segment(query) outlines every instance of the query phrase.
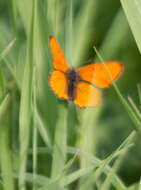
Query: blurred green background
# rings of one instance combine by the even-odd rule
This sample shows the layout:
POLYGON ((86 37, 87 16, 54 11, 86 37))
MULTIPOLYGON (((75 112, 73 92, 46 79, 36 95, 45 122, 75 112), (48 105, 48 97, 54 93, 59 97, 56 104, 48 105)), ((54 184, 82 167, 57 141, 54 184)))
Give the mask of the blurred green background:
MULTIPOLYGON (((31 86, 31 88, 35 86, 36 93, 32 95, 34 100, 34 96, 36 96, 37 111, 40 117, 36 125, 43 125, 45 130, 48 135, 48 143, 52 146, 54 143, 56 127, 62 123, 67 125, 67 133, 65 130, 67 141, 67 146, 79 147, 92 153, 101 160, 105 159, 109 155, 120 145, 135 128, 134 124, 131 120, 128 114, 117 95, 113 86, 107 89, 102 90, 103 95, 102 104, 95 108, 80 109, 74 105, 58 99, 49 88, 48 81, 49 74, 52 68, 52 58, 48 42, 48 36, 53 35, 58 41, 64 52, 70 66, 78 67, 100 61, 98 57, 94 51, 93 46, 97 48, 105 61, 117 60, 122 62, 124 66, 124 71, 116 83, 121 93, 126 100, 129 95, 133 100, 139 109, 140 107, 137 85, 141 83, 141 57, 127 20, 119 0, 86 0, 69 1, 53 0, 42 0, 38 1, 16 0, 11 1, 7 0, 0 0, 0 91, 0 98, 1 102, 8 92, 10 96, 10 104, 6 112, 3 123, 7 126, 8 131, 7 136, 10 143, 10 153, 12 156, 12 166, 14 171, 18 172, 20 162, 19 157, 20 147, 19 130, 21 91, 25 91, 22 85, 24 79, 25 88, 29 81, 24 75, 24 71, 27 60, 30 60, 32 56, 28 51, 30 47, 31 39, 33 36, 33 64, 36 63, 36 77, 34 82, 31 86), (89 141, 84 145, 83 138, 84 134, 88 136, 89 141), (16 41, 11 48, 7 45, 16 38, 16 41), (31 25, 33 15, 33 28, 31 25)), ((141 175, 141 142, 139 133, 134 141, 134 145, 125 155, 117 172, 126 185, 130 185, 138 181, 141 175)), ((44 175, 50 177, 53 159, 47 147, 47 151, 39 151, 37 168, 38 174, 44 175)), ((27 171, 32 173, 32 166, 33 158, 30 150, 33 144, 33 127, 36 122, 34 120, 34 109, 31 109, 31 117, 29 137, 29 147, 28 145, 29 154, 27 164, 27 171)), ((46 147, 43 136, 39 133, 40 129, 37 133, 38 139, 37 148, 46 147)), ((77 163, 71 169, 72 172, 80 165, 77 163)), ((75 183, 70 189, 74 188, 78 189, 75 183)), ((67 156, 68 160, 71 157, 67 156)))

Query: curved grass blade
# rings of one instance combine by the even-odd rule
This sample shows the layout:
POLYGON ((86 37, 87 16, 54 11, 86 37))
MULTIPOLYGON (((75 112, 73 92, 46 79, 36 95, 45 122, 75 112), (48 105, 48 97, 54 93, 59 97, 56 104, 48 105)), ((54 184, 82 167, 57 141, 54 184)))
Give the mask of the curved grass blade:
MULTIPOLYGON (((130 144, 134 137, 136 133, 134 132, 132 132, 126 139, 117 149, 117 150, 113 152, 109 157, 102 161, 102 162, 98 169, 92 173, 90 177, 86 180, 82 187, 83 187, 83 189, 87 189, 89 186, 89 184, 95 183, 100 176, 104 171, 104 169, 108 163, 109 164, 112 161, 115 156, 117 156, 117 155, 122 148, 127 147, 127 149, 129 144, 130 144)), ((124 190, 128 188, 123 188, 123 190, 124 190)), ((81 187, 79 188, 82 189, 81 187)))
MULTIPOLYGON (((117 86, 113 80, 112 83, 112 84, 115 90, 121 101, 129 116, 133 122, 137 130, 141 133, 141 124, 140 120, 139 120, 131 107, 122 95, 119 90, 117 86)), ((112 78, 107 68, 106 67, 105 63, 104 65, 104 61, 103 59, 95 47, 94 48, 99 58, 103 64, 105 69, 109 76, 112 81, 112 78)))
POLYGON ((141 54, 141 36, 140 38, 141 30, 141 18, 140 20, 141 16, 141 1, 139 0, 120 0, 121 2, 121 4, 125 13, 130 26, 132 32, 135 39, 137 45, 140 52, 141 54))

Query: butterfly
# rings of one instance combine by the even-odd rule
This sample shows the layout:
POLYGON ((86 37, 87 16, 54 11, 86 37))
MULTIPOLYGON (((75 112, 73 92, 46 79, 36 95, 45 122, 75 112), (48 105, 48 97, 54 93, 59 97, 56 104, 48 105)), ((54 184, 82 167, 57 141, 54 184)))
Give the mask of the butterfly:
POLYGON ((55 93, 59 98, 64 99, 71 101, 75 104, 81 108, 96 106, 99 104, 101 95, 99 88, 105 88, 109 87, 112 83, 113 80, 117 79, 120 75, 123 70, 123 66, 120 62, 116 61, 106 62, 104 63, 105 65, 112 78, 112 81, 104 66, 103 63, 99 63, 91 64, 82 67, 77 70, 73 67, 68 67, 67 61, 61 48, 56 40, 53 36, 49 36, 49 43, 51 50, 53 58, 53 63, 54 69, 51 73, 49 79, 49 84, 54 93, 55 93))

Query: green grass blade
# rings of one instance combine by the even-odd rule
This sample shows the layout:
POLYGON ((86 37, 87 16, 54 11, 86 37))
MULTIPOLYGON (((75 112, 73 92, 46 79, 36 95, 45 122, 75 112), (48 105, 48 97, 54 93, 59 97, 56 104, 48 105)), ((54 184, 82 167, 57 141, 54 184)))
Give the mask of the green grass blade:
MULTIPOLYGON (((111 182, 112 177, 118 170, 119 169, 125 155, 126 155, 127 151, 129 151, 129 147, 131 146, 126 146, 123 150, 120 155, 112 166, 112 168, 110 172, 108 174, 105 180, 102 184, 100 188, 101 190, 105 190, 110 189, 110 187, 112 183, 112 180, 111 182)), ((119 188, 120 190, 120 187, 119 188)))
MULTIPOLYGON (((82 134, 80 138, 79 147, 82 151, 90 153, 96 153, 96 143, 97 127, 97 122, 100 114, 102 110, 102 106, 100 106, 97 108, 89 109, 89 108, 83 111, 81 121, 81 134, 82 134)), ((80 157, 80 164, 81 168, 92 167, 92 163, 87 159, 84 157, 80 157)), ((79 182, 83 184, 83 179, 85 182, 85 179, 81 178, 79 182)), ((92 187, 90 183, 89 189, 92 189, 92 187)), ((82 188, 83 190, 83 187, 82 188)))
MULTIPOLYGON (((87 174, 91 173, 95 166, 93 165, 90 166, 92 167, 86 167, 82 169, 76 170, 78 171, 71 173, 73 174, 70 174, 67 176, 62 177, 62 180, 60 176, 61 183, 60 183, 63 187, 68 185, 76 180, 81 177, 87 174)), ((117 155, 120 155, 126 152, 124 151, 127 151, 127 148, 128 150, 130 146, 129 146, 135 135, 134 131, 122 144, 117 150, 118 151, 116 151, 110 156, 109 157, 110 160, 114 158, 115 157, 117 157, 117 155)), ((81 188, 82 189, 84 188, 85 189, 82 185, 81 188)), ((103 161, 104 163, 107 159, 104 161, 103 161)))
POLYGON ((96 18, 99 12, 98 11, 99 2, 98 0, 92 1, 94 0, 91 0, 87 1, 82 1, 81 9, 78 14, 73 25, 74 26, 73 35, 73 66, 78 66, 82 60, 83 55, 85 52, 86 47, 88 42, 89 42, 89 36, 91 31, 89 29, 89 25, 90 23, 94 25, 95 25, 96 21, 96 18))
POLYGON ((43 7, 39 1, 38 0, 37 13, 37 28, 36 33, 37 31, 36 46, 36 59, 37 87, 37 96, 38 94, 37 100, 37 109, 43 124, 44 122, 45 128, 44 128, 47 132, 48 136, 50 139, 50 143, 52 142, 53 138, 54 129, 54 125, 56 125, 57 111, 58 111, 57 106, 56 99, 53 95, 49 87, 48 77, 49 79, 49 77, 52 64, 51 59, 51 54, 49 54, 49 45, 48 41, 49 41, 48 37, 49 35, 50 27, 45 19, 45 16, 42 11, 43 7))
POLYGON ((6 93, 5 80, 3 72, 1 66, 0 69, 0 101, 3 99, 6 93))
POLYGON ((138 119, 136 115, 130 106, 125 99, 124 99, 119 90, 117 87, 118 86, 113 85, 122 103, 128 114, 135 126, 138 131, 141 132, 141 123, 138 119))
POLYGON ((67 171, 72 165, 78 155, 77 156, 77 152, 66 164, 63 170, 64 175, 67 171))
POLYGON ((16 44, 15 41, 16 40, 12 40, 16 38, 15 37, 11 31, 11 29, 7 23, 2 21, 2 19, 0 19, 0 50, 2 52, 0 57, 1 57, 0 59, 2 62, 5 68, 5 64, 6 65, 8 69, 14 78, 16 83, 17 83, 17 84, 20 89, 20 84, 15 72, 15 71, 17 60, 18 55, 19 51, 19 47, 17 42, 16 44), (14 46, 14 42, 15 44, 14 46))
POLYGON ((34 122, 33 137, 33 189, 35 190, 36 188, 36 184, 35 183, 36 179, 37 167, 37 160, 38 162, 37 157, 38 159, 37 150, 37 143, 38 137, 36 122, 34 122))
POLYGON ((36 120, 37 122, 36 117, 37 119, 36 112, 37 107, 36 102, 36 83, 35 79, 36 80, 35 72, 35 68, 34 66, 33 77, 33 93, 34 91, 33 96, 33 190, 37 189, 36 188, 35 180, 37 172, 37 157, 38 159, 37 150, 37 145, 38 143, 37 144, 38 138, 37 124, 36 120))
POLYGON ((132 97, 128 97, 128 99, 135 112, 137 116, 140 120, 141 123, 141 113, 140 112, 131 98, 132 97))
POLYGON ((139 99, 140 104, 141 106, 141 85, 139 83, 137 86, 139 99))
MULTIPOLYGON (((34 177, 33 173, 27 173, 26 171, 25 180, 27 182, 33 184, 33 182, 37 185, 42 185, 42 186, 46 184, 50 183, 50 179, 45 176, 41 175, 37 175, 37 173, 34 177)), ((17 180, 19 177, 20 176, 16 173, 14 173, 14 176, 17 180)))
MULTIPOLYGON (((112 83, 113 86, 123 105, 127 112, 129 116, 133 122, 137 130, 141 133, 141 122, 139 120, 131 107, 125 99, 120 92, 120 91, 114 81, 112 81, 112 83)), ((94 48, 99 58, 103 64, 105 69, 109 76, 111 80, 113 79, 112 78, 107 68, 106 67, 105 63, 104 65, 104 61, 103 59, 95 47, 94 48)))
POLYGON ((51 35, 53 35, 59 39, 60 39, 61 35, 62 35, 62 31, 64 20, 62 18, 64 15, 64 8, 66 7, 64 7, 66 3, 64 0, 63 4, 61 0, 53 0, 51 1, 47 1, 47 19, 49 24, 51 35))
POLYGON ((51 143, 50 134, 48 134, 45 128, 45 126, 41 118, 40 117, 40 116, 37 109, 36 108, 36 112, 35 116, 36 114, 36 119, 38 130, 43 140, 47 147, 51 148, 51 143))
POLYGON ((141 179, 140 177, 139 186, 138 190, 140 190, 141 188, 141 179))
POLYGON ((56 178, 62 171, 64 168, 66 160, 67 146, 67 109, 65 105, 64 104, 60 104, 62 105, 59 105, 59 114, 57 123, 55 131, 55 135, 53 151, 52 172, 51 170, 51 172, 52 178, 56 178))
POLYGON ((54 182, 54 183, 49 184, 42 188, 39 189, 42 190, 48 190, 46 189, 51 190, 64 190, 66 189, 62 188, 58 182, 54 182))
POLYGON ((9 139, 8 126, 6 124, 2 124, 1 122, 0 127, 0 147, 2 154, 0 156, 1 172, 2 177, 3 181, 4 190, 10 190, 8 189, 14 190, 14 181, 12 167, 12 163, 11 152, 9 146, 9 139))
POLYGON ((4 58, 12 47, 16 41, 16 38, 9 43, 9 44, 3 51, 0 55, 0 61, 4 58))
POLYGON ((25 30, 27 35, 29 34, 30 30, 31 21, 32 15, 32 11, 33 1, 24 0, 24 1, 15 0, 15 5, 17 8, 22 20, 24 27, 25 30))
POLYGON ((68 175, 63 177, 63 179, 61 179, 61 184, 62 186, 66 186, 77 180, 83 176, 88 174, 92 172, 93 168, 94 167, 89 167, 91 168, 83 168, 76 171, 71 174, 68 175))
POLYGON ((33 190, 36 190, 36 185, 35 181, 37 173, 37 164, 38 158, 37 149, 38 141, 37 143, 38 139, 38 135, 36 118, 38 117, 36 115, 37 111, 36 113, 37 107, 37 80, 36 65, 36 49, 37 51, 36 47, 37 31, 36 33, 37 29, 37 15, 38 17, 37 12, 37 0, 34 0, 34 22, 33 20, 34 24, 33 27, 34 32, 33 35, 34 33, 33 40, 34 41, 33 52, 34 56, 32 57, 35 57, 34 61, 33 70, 33 88, 32 90, 33 100, 32 104, 33 102, 33 190))
POLYGON ((69 0, 71 1, 67 1, 67 8, 65 22, 65 32, 64 30, 65 36, 65 55, 69 65, 72 66, 72 54, 73 56, 72 51, 72 41, 73 25, 73 0, 69 0))
POLYGON ((25 190, 25 178, 27 159, 27 152, 29 141, 30 128, 31 120, 31 113, 32 93, 33 75, 33 40, 34 32, 33 34, 34 13, 34 9, 33 7, 32 12, 33 16, 29 35, 28 39, 27 56, 27 61, 25 67, 23 80, 22 87, 21 95, 20 112, 19 120, 20 130, 20 157, 19 176, 19 189, 24 190, 25 190))
POLYGON ((3 188, 6 190, 10 189, 13 190, 14 190, 14 182, 12 164, 11 149, 10 151, 9 138, 8 125, 6 124, 5 117, 6 111, 7 111, 10 99, 9 95, 7 95, 2 102, 0 106, 0 148, 1 152, 0 157, 1 173, 3 182, 3 188))
MULTIPOLYGON (((100 166, 102 163, 103 162, 96 157, 91 154, 80 150, 75 148, 69 147, 68 148, 68 153, 72 154, 76 154, 76 152, 79 156, 83 157, 81 156, 86 157, 84 158, 88 160, 96 167, 94 168, 99 167, 100 167, 100 166)), ((126 188, 122 181, 121 182, 120 178, 115 174, 111 176, 111 178, 112 184, 116 187, 114 188, 119 187, 121 188, 119 189, 124 189, 126 188)), ((104 172, 107 176, 109 173, 109 171, 110 173, 112 169, 111 167, 107 165, 104 169, 103 173, 104 172)))
POLYGON ((136 183, 131 185, 128 187, 128 190, 141 190, 139 189, 139 185, 140 184, 136 183))
POLYGON ((120 0, 124 11, 126 15, 128 21, 132 32, 134 36, 136 42, 140 52, 141 54, 141 40, 140 36, 141 32, 141 10, 140 12, 141 8, 141 1, 139 0, 120 0))
MULTIPOLYGON (((106 165, 110 163, 112 160, 118 153, 121 149, 128 146, 133 139, 136 133, 134 132, 132 132, 126 140, 118 147, 116 151, 115 151, 107 158, 103 161, 102 162, 99 168, 91 174, 91 175, 82 187, 83 187, 83 189, 87 189, 89 186, 89 184, 94 183, 95 183, 100 176, 103 172, 106 165)), ((82 189, 81 187, 79 188, 82 189)), ((124 189, 126 189, 125 187, 124 189)))
MULTIPOLYGON (((116 55, 121 51, 121 46, 122 48, 125 44, 125 39, 128 35, 129 31, 129 27, 124 15, 124 14, 122 10, 123 9, 119 9, 119 10, 114 18, 109 30, 106 35, 104 40, 103 41, 101 46, 100 47, 99 51, 102 56, 103 58, 104 56, 104 60, 108 61, 112 59, 115 59, 116 55)), ((99 58, 97 56, 95 59, 95 62, 98 62, 99 60, 99 58)))
POLYGON ((16 41, 15 37, 13 36, 9 30, 9 27, 4 23, 0 20, 0 41, 1 41, 0 45, 0 49, 2 49, 2 51, 0 55, 0 61, 3 61, 6 65, 8 69, 12 75, 19 88, 20 88, 20 84, 16 75, 15 70, 15 64, 17 60, 16 61, 17 51, 16 45, 15 47, 14 45, 16 41))
MULTIPOLYGON (((93 164, 91 165, 95 168, 99 167, 101 165, 102 161, 98 159, 98 158, 87 152, 82 151, 82 150, 71 147, 68 147, 67 150, 68 154, 75 155, 77 155, 79 157, 86 157, 84 158, 93 164)), ((71 162, 69 164, 69 162, 65 165, 63 169, 63 173, 62 173, 51 183, 55 183, 59 179, 61 179, 61 183, 65 185, 69 185, 67 184, 70 183, 78 179, 80 173, 80 177, 82 177, 80 170, 79 170, 78 174, 76 170, 76 176, 74 172, 74 175, 73 173, 67 176, 64 176, 64 171, 66 174, 66 169, 69 169, 70 164, 72 164, 73 159, 69 161, 71 162), (69 181, 66 183, 65 184, 65 179, 63 178, 65 178, 69 181), (72 179, 71 177, 72 175, 72 179)), ((125 189, 126 188, 125 186, 118 176, 114 173, 111 177, 111 182, 115 188, 125 189)), ((53 152, 51 150, 46 148, 47 147, 41 147, 39 148, 38 149, 38 154, 45 154, 53 152)), ((112 172, 113 173, 112 169, 109 165, 105 166, 103 173, 104 171, 105 175, 107 175, 112 172)), ((130 148, 131 145, 130 145, 125 148, 123 148, 114 156, 117 156, 121 154, 129 148, 130 148)), ((91 171, 87 168, 85 168, 81 170, 85 173, 83 174, 89 173, 88 170, 91 171), (84 170, 86 169, 87 171, 84 170)), ((32 152, 32 150, 30 150, 29 153, 30 155, 32 152)), ((75 159, 75 156, 74 157, 75 159)))
MULTIPOLYGON (((51 182, 47 185, 45 187, 50 189, 51 188, 51 190, 52 190, 52 188, 55 189, 53 188, 59 186, 57 187, 61 189, 61 190, 65 188, 63 187, 65 187, 78 179, 83 176, 91 172, 93 169, 91 166, 90 168, 86 168, 80 169, 74 172, 73 173, 66 176, 60 176, 55 180, 51 182)), ((45 188, 40 188, 43 189, 45 188)))
POLYGON ((2 120, 3 116, 5 113, 7 109, 8 103, 9 105, 10 97, 8 93, 0 105, 0 120, 2 120))

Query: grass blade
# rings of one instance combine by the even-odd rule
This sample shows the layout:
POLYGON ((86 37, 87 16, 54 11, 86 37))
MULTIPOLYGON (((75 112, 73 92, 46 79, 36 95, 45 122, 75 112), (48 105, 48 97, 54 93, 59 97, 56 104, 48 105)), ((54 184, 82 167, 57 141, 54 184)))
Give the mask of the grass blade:
POLYGON ((4 58, 12 47, 16 41, 16 37, 14 40, 12 40, 2 53, 0 55, 0 61, 4 58))
MULTIPOLYGON (((34 180, 34 183, 37 185, 44 185, 50 182, 50 179, 42 175, 37 175, 36 173, 35 177, 32 173, 27 173, 26 171, 25 180, 25 181, 32 184, 34 180)), ((19 177, 20 176, 16 173, 14 173, 14 176, 17 180, 19 177)))
POLYGON ((120 0, 124 11, 126 15, 128 21, 132 32, 135 39, 135 40, 141 54, 141 37, 140 39, 141 29, 141 1, 139 0, 120 0))
MULTIPOLYGON (((119 90, 117 86, 113 80, 112 83, 112 84, 115 90, 121 101, 129 116, 133 122, 137 130, 141 133, 141 123, 134 112, 131 107, 122 95, 119 90)), ((103 64, 105 69, 109 76, 112 81, 112 78, 107 68, 106 67, 105 63, 104 65, 104 61, 103 59, 95 47, 94 48, 99 58, 103 64)))
POLYGON ((6 111, 7 111, 10 99, 9 95, 7 95, 4 99, 0 106, 0 151, 1 149, 0 160, 1 170, 3 182, 3 188, 6 190, 10 190, 8 189, 14 190, 14 181, 12 167, 12 163, 11 152, 9 144, 9 140, 8 125, 6 124, 5 117, 6 111))
POLYGON ((37 10, 37 0, 34 0, 34 18, 33 22, 34 22, 33 28, 34 32, 33 35, 34 33, 33 40, 34 41, 33 48, 33 53, 35 58, 33 68, 33 88, 32 92, 33 98, 32 105, 33 103, 33 190, 36 190, 36 185, 35 181, 37 173, 37 162, 38 156, 37 151, 38 139, 37 122, 36 118, 37 118, 36 112, 37 108, 37 99, 36 101, 37 95, 37 83, 36 85, 37 80, 36 65, 36 49, 37 51, 36 47, 37 31, 36 33, 37 29, 37 15, 38 17, 37 10))
POLYGON ((47 147, 51 148, 51 144, 50 135, 49 136, 46 130, 43 122, 42 119, 41 119, 37 109, 36 110, 36 114, 35 112, 36 118, 36 119, 38 130, 43 140, 47 147))
POLYGON ((128 99, 136 114, 140 120, 141 122, 141 113, 140 112, 131 98, 132 97, 128 97, 128 99))
POLYGON ((124 157, 127 152, 128 151, 129 151, 130 146, 128 146, 122 149, 124 150, 122 152, 113 165, 111 170, 108 174, 105 180, 102 184, 100 188, 102 190, 110 189, 110 187, 112 183, 111 182, 112 176, 116 173, 119 168, 121 164, 121 162, 122 162, 124 157))
POLYGON ((28 40, 27 57, 27 61, 25 67, 23 81, 21 94, 20 113, 19 123, 20 127, 20 157, 19 176, 19 189, 24 190, 25 190, 25 178, 27 159, 27 152, 29 141, 30 128, 31 120, 31 113, 32 93, 33 75, 33 39, 34 33, 33 35, 34 13, 34 7, 32 10, 32 21, 29 36, 28 40))
POLYGON ((81 58, 82 58, 85 51, 86 46, 89 41, 89 36, 91 31, 89 29, 89 24, 92 23, 93 23, 93 26, 96 22, 96 19, 99 12, 98 10, 99 6, 99 2, 98 0, 92 1, 94 0, 90 0, 88 1, 82 1, 82 7, 77 17, 76 17, 73 27, 74 25, 73 36, 73 59, 72 61, 73 65, 71 66, 76 66, 80 65, 81 58), (79 26, 81 27, 78 27, 79 26))
POLYGON ((139 98, 140 106, 141 104, 141 85, 139 83, 137 86, 139 98))
POLYGON ((15 0, 16 4, 14 5, 17 6, 19 12, 23 23, 24 27, 25 30, 27 35, 29 34, 31 28, 30 27, 31 25, 32 11, 31 12, 33 5, 33 1, 24 0, 23 2, 18 0, 15 0))
MULTIPOLYGON (((88 186, 89 188, 89 184, 95 183, 100 176, 103 172, 106 165, 110 163, 112 159, 116 156, 121 149, 128 146, 129 144, 133 139, 135 135, 135 132, 132 132, 122 144, 118 147, 116 151, 115 151, 107 158, 103 161, 102 162, 99 168, 91 174, 91 175, 88 179, 83 186, 83 189, 87 189, 88 186)), ((124 189, 126 189, 125 187, 124 189)), ((81 190, 81 187, 80 188, 81 190)))
POLYGON ((0 120, 2 120, 3 116, 5 113, 7 109, 8 103, 9 105, 10 97, 8 93, 2 102, 0 106, 0 120))
POLYGON ((65 106, 63 104, 59 106, 60 111, 58 112, 62 115, 58 116, 57 126, 56 124, 56 126, 55 135, 53 151, 52 171, 51 173, 52 177, 52 178, 56 178, 64 168, 66 159, 67 147, 67 110, 65 106))
POLYGON ((69 0, 71 1, 67 1, 67 8, 65 22, 65 30, 64 28, 65 32, 64 30, 65 36, 65 55, 68 62, 71 67, 72 65, 72 54, 73 56, 72 51, 72 41, 73 25, 73 0, 69 0))
MULTIPOLYGON (((125 44, 125 37, 127 37, 129 32, 129 28, 128 24, 126 20, 123 12, 120 8, 116 15, 107 34, 106 35, 105 39, 103 41, 101 46, 100 47, 99 51, 102 56, 103 58, 104 56, 104 60, 108 61, 115 58, 120 51, 121 51, 121 46, 122 48, 125 44)), ((99 58, 97 56, 94 61, 97 62, 99 61, 99 58)))

